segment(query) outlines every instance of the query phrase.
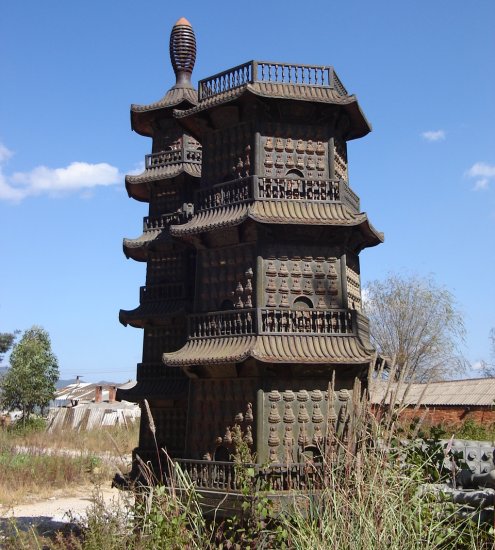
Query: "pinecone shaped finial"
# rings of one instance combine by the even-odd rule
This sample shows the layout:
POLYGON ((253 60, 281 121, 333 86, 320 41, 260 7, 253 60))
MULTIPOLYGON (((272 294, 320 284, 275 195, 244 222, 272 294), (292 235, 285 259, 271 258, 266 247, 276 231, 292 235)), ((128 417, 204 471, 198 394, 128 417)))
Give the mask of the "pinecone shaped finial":
POLYGON ((176 87, 192 87, 190 79, 194 66, 196 58, 196 40, 194 32, 191 25, 188 20, 183 17, 177 21, 172 29, 170 37, 170 55, 171 61, 176 77, 176 87))

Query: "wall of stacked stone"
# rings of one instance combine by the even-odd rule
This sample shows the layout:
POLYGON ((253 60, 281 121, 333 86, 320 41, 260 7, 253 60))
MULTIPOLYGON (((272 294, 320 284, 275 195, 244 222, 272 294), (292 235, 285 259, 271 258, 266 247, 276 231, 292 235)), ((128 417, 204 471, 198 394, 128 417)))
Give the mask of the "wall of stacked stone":
MULTIPOLYGON (((450 425, 460 424, 468 420, 481 424, 495 424, 495 408, 488 406, 438 406, 422 406, 417 410, 413 407, 407 407, 401 413, 401 419, 406 421, 422 417, 426 408, 428 411, 425 418, 425 423, 433 425, 445 424, 450 425)), ((376 413, 379 409, 379 406, 375 406, 376 413)))

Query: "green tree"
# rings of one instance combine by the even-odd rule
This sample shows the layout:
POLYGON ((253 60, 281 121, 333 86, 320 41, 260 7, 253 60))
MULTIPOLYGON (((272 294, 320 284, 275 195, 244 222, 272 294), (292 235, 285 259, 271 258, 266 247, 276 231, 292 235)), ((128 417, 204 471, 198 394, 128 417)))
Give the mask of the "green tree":
POLYGON ((51 349, 51 343, 47 331, 40 327, 34 326, 24 332, 19 342, 14 345, 10 358, 10 367, 0 381, 0 402, 2 407, 8 410, 21 409, 23 413, 23 419, 27 420, 36 407, 45 408, 51 399, 53 399, 55 391, 55 384, 59 377, 58 361, 51 349))
POLYGON ((370 282, 365 291, 364 309, 370 320, 370 332, 372 341, 380 353, 386 356, 395 358, 398 373, 403 372, 406 379, 421 382, 447 379, 463 373, 466 368, 466 362, 459 348, 464 340, 465 331, 463 318, 451 292, 439 285, 431 278, 391 274, 384 280, 370 282))

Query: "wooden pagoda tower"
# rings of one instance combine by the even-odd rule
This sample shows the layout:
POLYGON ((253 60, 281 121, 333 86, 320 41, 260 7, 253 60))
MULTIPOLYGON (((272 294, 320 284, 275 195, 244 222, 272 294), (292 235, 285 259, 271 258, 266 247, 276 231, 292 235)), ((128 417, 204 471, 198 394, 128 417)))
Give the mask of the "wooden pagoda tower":
MULTIPOLYGON (((170 54, 178 83, 156 104, 131 107, 132 129, 153 139, 152 154, 147 156, 144 174, 125 177, 128 195, 151 205, 141 238, 123 241, 126 256, 147 263, 147 278, 138 309, 120 312, 120 322, 144 329, 143 355, 134 389, 119 392, 119 398, 149 402, 156 426, 158 442, 196 479, 199 486, 229 490, 226 469, 220 477, 211 468, 225 468, 234 453, 233 429, 238 425, 258 464, 300 464, 309 451, 315 454, 324 442, 327 421, 344 422, 355 378, 365 379, 375 353, 369 341, 368 321, 361 311, 359 252, 382 242, 384 237, 370 223, 348 181, 347 142, 364 136, 372 130, 354 95, 349 94, 331 67, 252 61, 200 81, 197 93, 189 82, 197 50, 192 28, 184 18, 172 28, 170 54)), ((152 460, 154 445, 144 416, 137 455, 152 460)))

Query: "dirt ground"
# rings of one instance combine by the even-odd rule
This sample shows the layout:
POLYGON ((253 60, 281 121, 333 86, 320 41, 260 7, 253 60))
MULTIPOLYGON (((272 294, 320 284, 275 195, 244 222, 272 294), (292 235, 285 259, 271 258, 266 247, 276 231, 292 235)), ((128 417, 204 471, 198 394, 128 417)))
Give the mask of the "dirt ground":
MULTIPOLYGON (((26 531, 34 527, 39 534, 47 534, 78 521, 84 521, 87 509, 91 505, 95 489, 91 486, 75 488, 69 495, 64 491, 45 500, 35 500, 8 508, 4 507, 0 508, 0 533, 12 532, 15 528, 26 531)), ((108 505, 119 498, 119 490, 106 486, 99 489, 101 496, 108 505)))

